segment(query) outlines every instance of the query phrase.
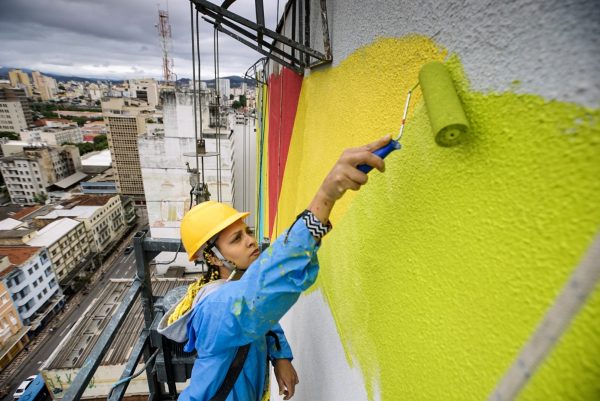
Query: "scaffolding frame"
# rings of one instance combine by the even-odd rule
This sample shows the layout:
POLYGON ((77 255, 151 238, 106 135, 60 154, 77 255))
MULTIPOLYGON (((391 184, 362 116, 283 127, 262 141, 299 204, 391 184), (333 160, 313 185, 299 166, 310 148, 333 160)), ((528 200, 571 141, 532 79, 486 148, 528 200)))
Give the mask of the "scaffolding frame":
POLYGON ((303 75, 305 68, 312 68, 332 61, 332 55, 327 16, 326 0, 320 0, 320 13, 322 22, 324 54, 310 47, 311 32, 310 27, 310 6, 311 0, 290 0, 286 3, 282 17, 277 26, 276 31, 267 28, 265 24, 263 0, 255 0, 256 22, 250 20, 232 12, 227 9, 235 0, 226 0, 220 7, 206 0, 190 0, 195 6, 197 11, 204 15, 203 19, 211 24, 220 32, 224 33, 272 60, 303 75), (283 29, 286 18, 291 11, 292 35, 291 39, 280 33, 283 29), (299 33, 305 33, 299 42, 296 38, 296 22, 298 22, 299 33), (279 48, 277 44, 281 44, 283 48, 279 48), (270 43, 266 38, 271 39, 270 43))

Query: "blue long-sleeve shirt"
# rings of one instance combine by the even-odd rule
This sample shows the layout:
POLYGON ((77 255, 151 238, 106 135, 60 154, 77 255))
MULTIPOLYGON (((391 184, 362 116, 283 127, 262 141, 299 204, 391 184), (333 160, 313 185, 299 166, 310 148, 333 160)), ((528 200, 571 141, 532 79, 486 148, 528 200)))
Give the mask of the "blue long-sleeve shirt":
POLYGON ((246 362, 226 401, 259 401, 265 389, 265 378, 268 373, 266 359, 292 358, 292 354, 278 322, 297 300, 300 294, 315 282, 319 268, 316 253, 318 245, 301 219, 292 226, 285 242, 285 232, 253 262, 240 280, 228 283, 204 298, 195 306, 187 325, 188 341, 184 349, 189 352, 196 348, 198 356, 194 364, 190 384, 180 395, 179 401, 209 401, 216 393, 223 380, 239 346, 251 343, 246 362), (276 351, 274 339, 265 336, 269 329, 279 335, 281 350, 276 351))

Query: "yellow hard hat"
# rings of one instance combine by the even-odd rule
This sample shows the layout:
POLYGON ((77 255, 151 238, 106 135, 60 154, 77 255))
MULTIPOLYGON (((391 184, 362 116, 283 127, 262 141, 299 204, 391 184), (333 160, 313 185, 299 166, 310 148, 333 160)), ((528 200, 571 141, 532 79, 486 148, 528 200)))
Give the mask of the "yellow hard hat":
POLYGON ((227 227, 239 220, 244 218, 250 214, 249 212, 239 212, 231 206, 215 201, 206 201, 195 206, 188 211, 184 216, 181 222, 180 228, 181 238, 189 259, 191 262, 195 259, 198 252, 210 239, 227 227))

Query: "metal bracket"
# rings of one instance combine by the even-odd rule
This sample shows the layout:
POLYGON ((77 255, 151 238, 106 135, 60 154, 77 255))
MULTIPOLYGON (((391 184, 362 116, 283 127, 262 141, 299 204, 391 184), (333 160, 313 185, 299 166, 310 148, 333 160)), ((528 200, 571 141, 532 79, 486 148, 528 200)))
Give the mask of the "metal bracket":
POLYGON ((203 19, 213 25, 217 30, 226 34, 276 62, 302 74, 304 69, 332 62, 332 55, 329 34, 326 5, 326 0, 320 0, 321 12, 323 27, 323 45, 325 53, 320 52, 310 47, 310 0, 304 0, 304 43, 296 40, 295 36, 296 18, 298 21, 299 31, 302 31, 302 12, 296 13, 297 0, 289 0, 286 4, 283 15, 275 31, 269 29, 265 27, 263 0, 255 0, 256 22, 251 21, 232 12, 227 9, 235 0, 226 0, 220 7, 206 0, 190 0, 195 6, 197 11, 204 15, 203 19), (292 39, 279 33, 284 29, 284 22, 291 11, 292 15, 292 39), (265 37, 272 39, 271 43, 265 42, 265 37), (284 45, 282 50, 277 44, 284 45))

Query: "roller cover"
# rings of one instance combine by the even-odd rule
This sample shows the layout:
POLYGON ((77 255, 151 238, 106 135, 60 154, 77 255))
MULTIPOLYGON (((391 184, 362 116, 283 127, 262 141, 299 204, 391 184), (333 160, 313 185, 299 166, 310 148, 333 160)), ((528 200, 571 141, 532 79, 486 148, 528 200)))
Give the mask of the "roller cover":
POLYGON ((460 100, 456 92, 453 82, 447 69, 442 63, 436 61, 428 63, 421 68, 419 75, 419 80, 430 122, 436 141, 438 145, 447 147, 456 145, 465 139, 469 126, 460 100))

